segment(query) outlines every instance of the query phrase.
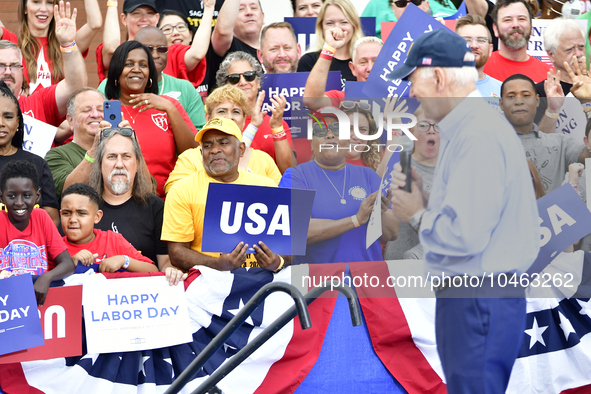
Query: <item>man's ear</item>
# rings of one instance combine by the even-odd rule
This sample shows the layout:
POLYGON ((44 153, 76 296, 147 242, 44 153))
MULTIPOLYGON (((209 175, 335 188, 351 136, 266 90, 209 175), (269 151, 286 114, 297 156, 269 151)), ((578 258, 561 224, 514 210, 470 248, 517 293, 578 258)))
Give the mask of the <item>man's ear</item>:
POLYGON ((36 193, 37 195, 35 200, 35 204, 38 204, 41 198, 41 189, 39 188, 36 193))
POLYGON ((263 56, 262 51, 261 49, 257 49, 257 58, 262 65, 263 63, 263 56))
POLYGON ((435 82, 437 91, 441 91, 445 86, 447 82, 446 77, 446 75, 442 68, 439 67, 435 67, 434 70, 435 82))
POLYGON ((348 61, 350 62, 348 64, 351 71, 354 76, 357 77, 355 68, 352 61, 348 61))
POLYGON ((239 147, 240 157, 243 157, 244 154, 246 149, 246 146, 244 142, 240 142, 239 147))
POLYGON ((499 35, 499 34, 496 24, 493 23, 493 30, 495 37, 497 37, 498 39, 499 35))

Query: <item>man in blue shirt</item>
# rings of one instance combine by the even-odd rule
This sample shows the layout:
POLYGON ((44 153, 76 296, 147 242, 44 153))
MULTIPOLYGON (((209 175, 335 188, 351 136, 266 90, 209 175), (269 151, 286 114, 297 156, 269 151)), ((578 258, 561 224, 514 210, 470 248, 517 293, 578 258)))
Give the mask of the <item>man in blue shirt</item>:
POLYGON ((440 151, 430 196, 422 190, 422 179, 416 171, 412 172, 411 193, 403 191, 406 180, 399 164, 395 168, 392 181, 394 213, 401 220, 409 223, 418 233, 424 252, 426 267, 436 289, 436 339, 449 393, 505 393, 511 370, 520 349, 525 325, 525 289, 514 286, 498 287, 498 277, 524 274, 538 254, 540 240, 537 207, 532 183, 523 149, 511 125, 482 99, 476 88, 477 74, 473 55, 465 40, 445 28, 420 36, 410 49, 406 62, 393 71, 389 78, 395 79, 408 78, 411 82, 411 96, 416 96, 421 103, 426 116, 438 123, 441 133, 440 151))

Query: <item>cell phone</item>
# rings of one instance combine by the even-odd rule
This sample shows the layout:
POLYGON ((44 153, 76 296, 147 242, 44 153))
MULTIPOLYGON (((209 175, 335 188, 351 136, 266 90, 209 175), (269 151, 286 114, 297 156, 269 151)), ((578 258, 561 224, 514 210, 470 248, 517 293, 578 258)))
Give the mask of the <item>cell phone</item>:
POLYGON ((110 101, 104 101, 104 120, 108 121, 111 125, 111 127, 116 128, 118 127, 122 120, 121 113, 121 102, 118 100, 114 100, 110 101))
POLYGON ((400 163, 402 168, 402 172, 406 175, 406 183, 404 187, 404 191, 411 192, 411 186, 412 178, 411 174, 412 150, 412 144, 410 149, 409 147, 403 145, 403 149, 400 153, 400 163))

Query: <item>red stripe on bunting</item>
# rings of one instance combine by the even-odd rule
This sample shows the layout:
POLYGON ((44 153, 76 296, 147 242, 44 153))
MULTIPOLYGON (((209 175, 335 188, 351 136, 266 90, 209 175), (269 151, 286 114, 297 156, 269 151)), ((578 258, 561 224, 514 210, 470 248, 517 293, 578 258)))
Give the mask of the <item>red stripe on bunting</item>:
MULTIPOLYGON (((443 394, 447 392, 445 385, 439 376, 431 367, 428 361, 414 342, 406 318, 397 298, 395 289, 387 286, 381 287, 371 287, 362 282, 361 286, 356 287, 374 350, 385 366, 400 384, 411 394, 443 394)), ((349 263, 352 277, 376 276, 380 278, 380 283, 384 284, 390 274, 386 262, 371 262, 349 263)))
MULTIPOLYGON (((283 357, 273 364, 262 383, 255 392, 256 394, 277 393, 293 393, 306 377, 318 359, 335 305, 337 292, 324 292, 324 296, 318 299, 308 306, 313 328, 306 330, 301 330, 300 321, 298 317, 293 320, 294 332, 283 357)), ((341 263, 334 264, 319 264, 309 265, 309 276, 316 278, 316 283, 320 282, 320 278, 336 275, 340 277, 345 269, 345 264, 341 263)))
POLYGON ((7 394, 43 394, 43 392, 29 385, 23 371, 20 363, 15 363, 13 364, 5 364, 0 367, 0 384, 1 390, 7 394))

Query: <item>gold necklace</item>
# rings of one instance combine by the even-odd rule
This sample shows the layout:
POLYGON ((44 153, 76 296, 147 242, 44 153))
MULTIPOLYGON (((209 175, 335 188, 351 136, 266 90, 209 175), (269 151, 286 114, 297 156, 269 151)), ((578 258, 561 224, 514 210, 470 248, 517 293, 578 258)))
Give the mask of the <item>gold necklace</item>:
POLYGON ((346 201, 344 197, 345 196, 346 178, 346 169, 347 167, 345 165, 344 181, 343 185, 343 189, 342 194, 338 192, 338 190, 328 176, 325 171, 322 167, 320 167, 326 177, 337 193, 341 198, 340 202, 342 203, 340 204, 346 204, 346 201))
POLYGON ((14 147, 12 144, 11 147, 8 153, 3 155, 0 156, 8 156, 12 154, 12 150, 14 147))
MULTIPOLYGON (((138 115, 139 115, 139 111, 138 114, 137 113, 135 117, 135 118, 131 116, 131 115, 128 109, 127 110, 127 106, 123 105, 122 107, 124 108, 127 113, 129 117, 132 121, 133 124, 135 124, 135 120, 136 120, 138 115)), ((119 125, 115 126, 118 127, 118 126, 119 125)))

